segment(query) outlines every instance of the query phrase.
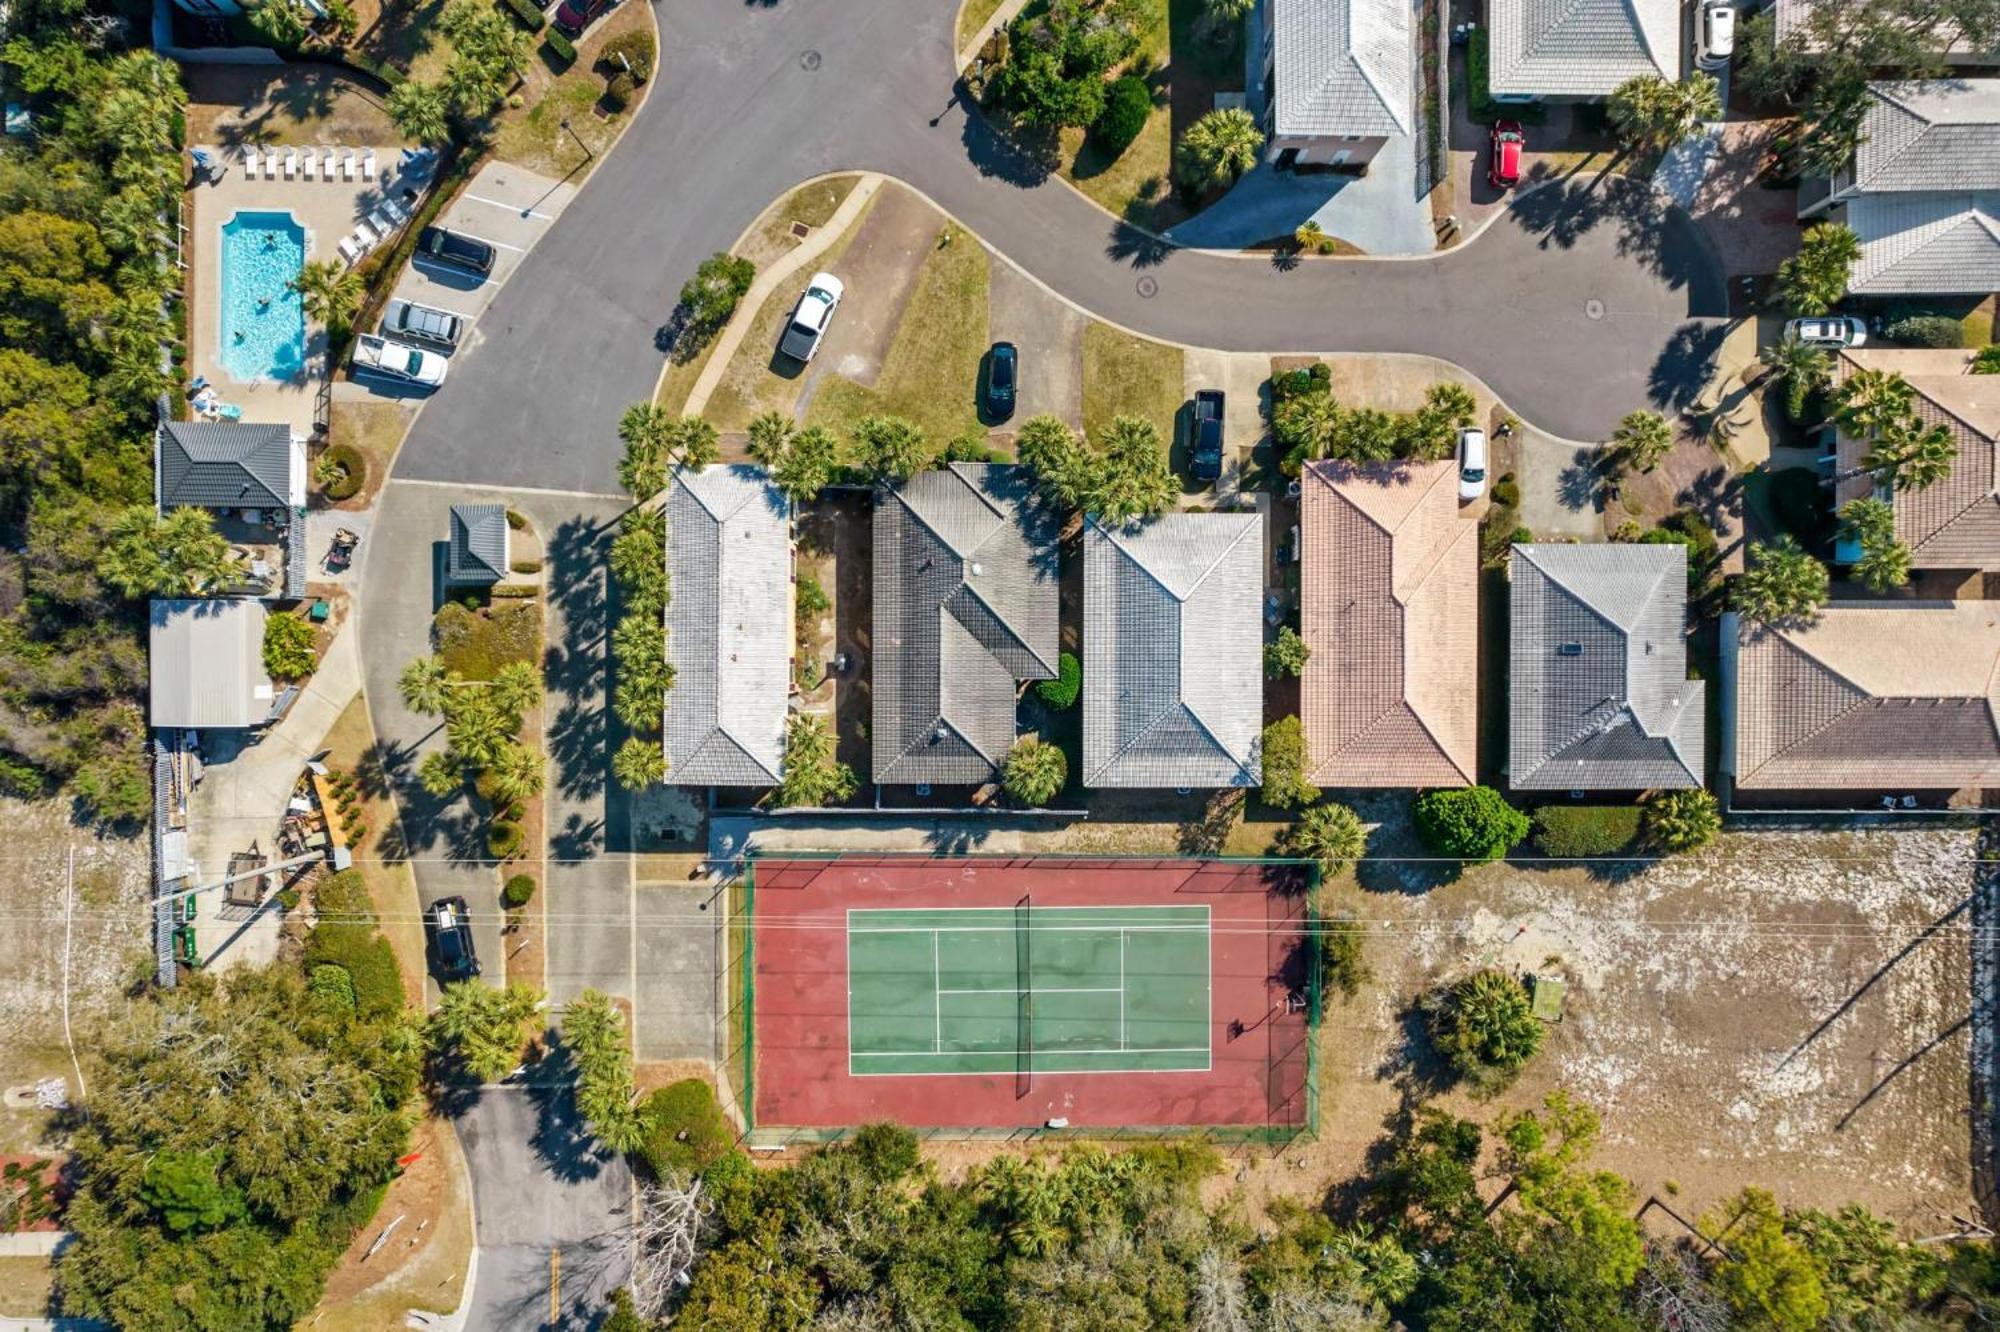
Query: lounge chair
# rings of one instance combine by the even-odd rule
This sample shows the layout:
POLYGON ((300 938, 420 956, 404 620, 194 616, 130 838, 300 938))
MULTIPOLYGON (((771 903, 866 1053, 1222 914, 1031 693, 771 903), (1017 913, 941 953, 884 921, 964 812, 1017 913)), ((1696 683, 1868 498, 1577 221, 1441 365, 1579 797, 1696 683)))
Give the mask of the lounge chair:
POLYGON ((275 147, 270 147, 263 150, 263 157, 264 163, 263 176, 264 180, 273 180, 278 177, 280 166, 280 153, 275 147))
POLYGON ((285 154, 283 164, 283 178, 288 181, 294 179, 297 173, 298 161, 298 149, 289 147, 284 150, 285 154))
POLYGON ((399 226, 408 221, 410 214, 408 208, 397 199, 392 196, 384 200, 381 206, 381 210, 386 213, 399 226))
POLYGON ((307 182, 317 181, 318 155, 317 149, 309 147, 303 152, 303 180, 307 182))
POLYGON ((376 151, 372 146, 364 150, 362 161, 363 180, 372 183, 376 178, 377 167, 376 160, 376 151))
POLYGON ((351 267, 366 253, 366 249, 354 236, 348 236, 339 242, 337 248, 343 260, 351 267))
POLYGON ((344 151, 341 164, 343 180, 350 182, 356 179, 356 151, 350 148, 344 151))
POLYGON ((381 208, 377 208, 369 215, 368 222, 380 235, 386 238, 397 229, 398 223, 381 208))
POLYGON ((246 179, 257 179, 262 163, 258 148, 254 146, 246 146, 243 151, 243 166, 246 179))

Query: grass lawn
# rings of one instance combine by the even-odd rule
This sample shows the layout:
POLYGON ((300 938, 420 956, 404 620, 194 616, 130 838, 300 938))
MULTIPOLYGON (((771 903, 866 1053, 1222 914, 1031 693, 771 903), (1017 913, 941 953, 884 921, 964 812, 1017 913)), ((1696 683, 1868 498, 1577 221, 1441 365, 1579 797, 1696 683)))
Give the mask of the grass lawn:
POLYGON ((48 1315, 53 1281, 53 1264, 47 1257, 0 1257, 0 1316, 12 1318, 39 1318, 48 1315))
POLYGON ((342 712, 324 741, 331 768, 356 773, 362 793, 360 815, 374 840, 372 845, 357 848, 357 865, 366 884, 382 930, 396 956, 407 1000, 415 1007, 422 1008, 426 965, 424 933, 417 915, 419 899, 409 863, 384 859, 378 852, 384 836, 392 832, 397 816, 382 775, 367 770, 376 740, 364 697, 358 693, 342 712))
MULTIPOLYGON (((720 431, 744 430, 751 418, 768 409, 791 413, 801 385, 802 373, 789 377, 772 371, 779 328, 797 301, 797 287, 786 285, 772 292, 760 309, 708 401, 702 416, 720 431)), ((833 271, 873 208, 872 200, 815 262, 819 269, 833 271)), ((686 389, 679 395, 684 402, 686 389)))
POLYGON ((468 611, 461 603, 448 603, 438 611, 433 628, 437 650, 448 668, 468 680, 492 680, 502 666, 518 661, 539 662, 542 649, 542 613, 539 601, 531 598, 499 599, 480 611, 468 611))
POLYGON ((797 222, 814 229, 824 226, 860 181, 859 174, 842 174, 810 182, 793 190, 765 212, 733 252, 752 261, 761 270, 796 248, 803 239, 794 235, 790 227, 797 222))
POLYGON ((954 51, 961 50, 972 40, 1000 7, 1001 0, 965 0, 958 12, 954 45, 954 51))
POLYGON ((346 444, 358 450, 365 459, 367 474, 360 492, 335 507, 353 510, 369 508, 389 473, 391 462, 414 414, 398 403, 339 401, 331 414, 329 440, 331 445, 346 444))
POLYGON ((1139 338, 1094 320, 1086 329, 1083 342, 1082 413, 1085 430, 1093 439, 1119 415, 1133 415, 1153 421, 1165 441, 1172 439, 1178 413, 1184 401, 1183 353, 1180 348, 1139 338))
POLYGON ((652 18, 645 5, 623 4, 594 27, 578 48, 578 59, 566 68, 555 60, 546 44, 536 43, 520 94, 527 104, 524 110, 506 110, 498 119, 494 143, 495 156, 553 178, 563 178, 601 159, 629 121, 632 113, 605 115, 599 103, 607 85, 606 75, 594 68, 596 52, 611 38, 637 30, 652 30, 652 18), (579 140, 590 148, 587 155, 579 140))
POLYGON ((807 418, 810 423, 827 425, 840 434, 864 415, 888 413, 917 422, 935 447, 967 431, 984 436, 974 406, 980 360, 988 345, 989 258, 979 240, 952 223, 940 233, 949 242, 935 247, 924 263, 873 388, 828 374, 815 391, 807 418))

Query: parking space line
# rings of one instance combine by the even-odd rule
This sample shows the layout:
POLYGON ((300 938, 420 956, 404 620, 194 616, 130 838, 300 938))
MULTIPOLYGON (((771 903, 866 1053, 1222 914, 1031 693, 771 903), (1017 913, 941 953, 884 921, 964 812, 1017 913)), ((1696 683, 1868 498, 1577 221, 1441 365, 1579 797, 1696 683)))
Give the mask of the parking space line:
POLYGON ((469 193, 459 196, 463 199, 506 210, 518 216, 524 216, 547 221, 554 221, 554 216, 528 209, 523 209, 513 204, 469 193))

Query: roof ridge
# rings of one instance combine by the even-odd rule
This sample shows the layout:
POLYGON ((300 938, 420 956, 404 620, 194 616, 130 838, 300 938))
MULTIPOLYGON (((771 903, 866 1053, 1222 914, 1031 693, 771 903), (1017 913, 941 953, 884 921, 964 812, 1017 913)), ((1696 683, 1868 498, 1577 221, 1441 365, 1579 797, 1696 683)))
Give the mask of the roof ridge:
MULTIPOLYGON (((958 588, 972 597, 987 610, 993 620, 1006 632, 1013 643, 1043 667, 1056 671, 1058 666, 1051 662, 1024 639, 1022 635, 991 600, 987 599, 973 584, 970 579, 962 579, 958 588)), ((939 614, 950 614, 949 607, 953 598, 948 596, 939 600, 939 614)), ((970 629, 961 618, 958 623, 970 633, 970 629)), ((988 656, 993 655, 989 649, 988 656)))
POLYGON ((1244 767, 1216 738, 1213 731, 1185 700, 1177 694, 1173 702, 1132 735, 1120 749, 1105 759, 1085 783, 1090 785, 1116 765, 1140 743, 1170 717, 1182 713, 1188 716, 1208 738, 1219 754, 1235 763, 1240 770, 1244 767))
MULTIPOLYGON (((1261 534, 1261 523, 1246 524, 1241 532, 1222 547, 1210 562, 1190 584, 1188 596, 1178 596, 1155 571, 1120 540, 1117 531, 1094 515, 1091 519, 1117 549, 1120 555, 1155 583, 1178 605, 1184 606, 1195 591, 1199 590, 1219 565, 1252 533, 1261 534)), ((1146 523, 1134 525, 1143 529, 1146 523)))
POLYGON ((770 776, 774 785, 780 778, 780 774, 773 772, 763 763, 718 720, 703 736, 697 745, 669 769, 670 773, 682 770, 699 760, 709 757, 708 751, 717 744, 718 738, 732 749, 742 758, 758 770, 770 776))
POLYGON ((1854 711, 1860 703, 1876 696, 1827 662, 1822 657, 1781 629, 1767 626, 1763 631, 1771 634, 1822 674, 1851 689, 1859 696, 1855 701, 1831 714, 1825 721, 1772 752, 1753 772, 1760 772, 1800 746, 1816 738, 1854 711))
MULTIPOLYGON (((934 536, 947 552, 962 561, 966 558, 957 551, 948 540, 905 495, 903 487, 898 486, 891 492, 909 513, 913 519, 934 536)), ((949 469, 942 469, 942 474, 950 476, 980 501, 993 516, 1004 525, 1008 520, 1007 515, 977 486, 956 469, 967 464, 954 463, 949 469)), ((975 550, 980 548, 992 537, 990 533, 975 550)))
POLYGON ((1370 61, 1362 58, 1352 36, 1354 0, 1348 0, 1349 28, 1348 56, 1359 72, 1363 80, 1374 94, 1377 101, 1395 124, 1405 133, 1409 132, 1410 126, 1406 119, 1406 114, 1395 105, 1382 86, 1380 78, 1370 61))
POLYGON ((1974 200, 1967 206, 1966 215, 1944 226, 1876 273, 1875 278, 1903 267, 1924 254, 1939 243, 1962 233, 1970 225, 1986 233, 1986 238, 2000 247, 2000 232, 1975 200, 1979 195, 1992 192, 1977 190, 1938 192, 1947 195, 1963 195, 1974 200))

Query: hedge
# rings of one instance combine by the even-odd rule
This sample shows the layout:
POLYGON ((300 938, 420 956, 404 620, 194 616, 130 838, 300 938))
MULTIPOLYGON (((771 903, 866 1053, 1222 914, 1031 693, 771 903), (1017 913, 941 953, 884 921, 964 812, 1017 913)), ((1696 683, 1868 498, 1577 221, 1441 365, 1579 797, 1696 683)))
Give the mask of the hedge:
POLYGON ((1413 812, 1416 830, 1430 848, 1442 855, 1475 862, 1490 862, 1504 857, 1530 830, 1529 819, 1511 806, 1498 792, 1486 786, 1425 791, 1414 801, 1413 812))
POLYGON ((509 878, 503 887, 502 900, 504 906, 511 910, 523 908, 532 900, 537 885, 534 876, 525 874, 518 874, 509 878))
POLYGON ((504 821, 497 821, 489 826, 487 844, 491 858, 498 860, 510 859, 521 851, 525 838, 523 829, 519 823, 504 821))
POLYGON ((702 1171, 731 1151, 736 1137, 707 1083, 697 1077, 674 1082, 651 1093, 639 1107, 645 1134, 639 1153, 656 1177, 665 1178, 673 1173, 702 1171))
POLYGON ((1949 316, 1930 314, 1919 314, 1900 318, 1884 327, 1884 336, 1893 341, 1907 343, 1926 348, 1947 349, 1961 347, 1963 339, 1963 326, 1960 320, 1949 316))
POLYGON ((621 70, 610 78, 602 99, 605 105, 614 112, 622 112, 628 109, 636 92, 636 82, 632 76, 621 70))
POLYGON ((1041 681, 1036 690, 1044 703, 1056 710, 1066 710, 1077 702, 1081 687, 1081 669, 1079 659, 1072 653, 1062 652, 1059 658, 1059 672, 1057 678, 1041 681))
POLYGON ((329 501, 342 501, 352 497, 361 490, 367 475, 366 457, 357 449, 348 444, 335 444, 325 450, 321 460, 332 462, 342 469, 342 474, 323 488, 323 492, 329 501))
POLYGON ((539 588, 532 585, 498 584, 489 589, 491 596, 497 598, 516 598, 521 599, 532 598, 538 595, 539 588))
POLYGON ((1534 811, 1533 820, 1535 841, 1542 854, 1560 858, 1574 858, 1611 856, 1627 851, 1639 837, 1642 809, 1635 805, 1549 805, 1534 811))
POLYGON ((657 51, 653 33, 640 29, 617 36, 606 42, 598 53, 597 64, 610 72, 628 72, 635 81, 642 84, 650 78, 655 67, 657 51), (621 55, 630 66, 629 72, 620 59, 621 55))
POLYGON ((340 57, 341 61, 380 80, 393 90, 407 81, 407 75, 393 66, 358 52, 346 51, 340 57))
POLYGON ((1516 120, 1524 124, 1543 124, 1546 119, 1546 106, 1543 102, 1504 103, 1494 100, 1489 90, 1489 59, 1488 28, 1481 26, 1468 33, 1466 44, 1466 104, 1469 119, 1487 124, 1500 119, 1516 120))
POLYGON ((1091 128, 1092 141, 1101 153, 1112 159, 1119 158, 1143 130, 1152 111, 1152 93, 1145 80, 1134 75, 1126 75, 1112 82, 1107 92, 1104 107, 1091 128))
POLYGON ((531 34, 541 33, 545 22, 543 14, 526 0, 505 0, 506 6, 525 26, 531 34))
POLYGON ((309 974, 320 965, 344 969, 353 984, 358 1015, 364 1019, 395 1012, 402 1007, 404 999, 399 969, 389 943, 378 930, 366 886, 358 871, 348 870, 324 879, 314 892, 319 920, 306 937, 304 962, 309 974))
POLYGON ((1491 493, 1493 503, 1510 508, 1519 508, 1521 496, 1519 485, 1510 473, 1494 483, 1491 493))
POLYGON ((563 65, 567 66, 576 60, 577 54, 573 44, 559 32, 551 27, 544 35, 544 43, 563 65))
POLYGON ((525 530, 528 526, 528 521, 525 515, 509 507, 505 512, 506 521, 511 530, 525 530))
POLYGON ((510 566, 512 573, 527 575, 538 574, 542 568, 542 562, 538 560, 527 559, 513 561, 510 566))

